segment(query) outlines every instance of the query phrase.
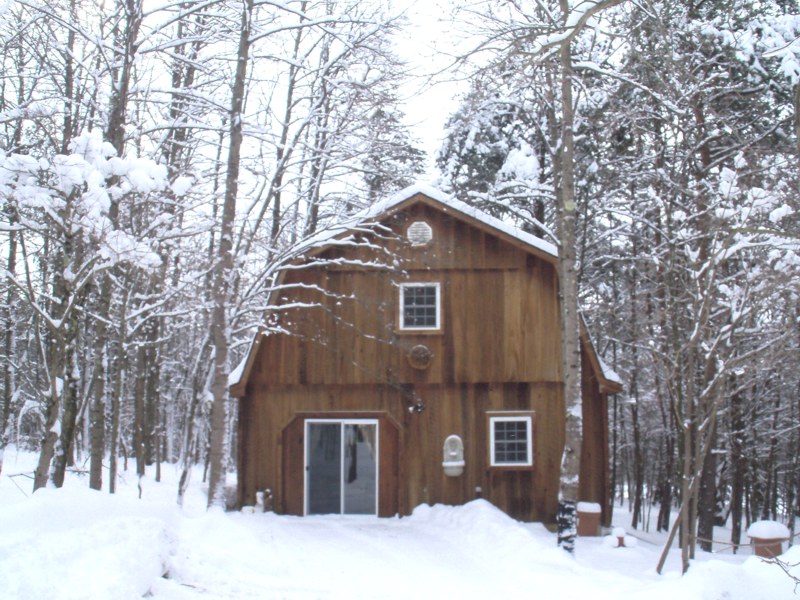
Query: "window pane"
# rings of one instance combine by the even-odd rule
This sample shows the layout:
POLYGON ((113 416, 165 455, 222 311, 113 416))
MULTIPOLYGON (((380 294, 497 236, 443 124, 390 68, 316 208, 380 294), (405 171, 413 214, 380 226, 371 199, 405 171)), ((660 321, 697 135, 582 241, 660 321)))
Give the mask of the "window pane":
POLYGON ((407 328, 434 328, 438 327, 437 316, 437 285, 409 285, 402 287, 403 309, 403 318, 402 327, 407 328))
POLYGON ((496 464, 530 464, 528 453, 529 420, 497 420, 493 420, 494 434, 494 460, 496 464))
POLYGON ((308 434, 307 448, 308 456, 308 514, 328 514, 341 512, 341 425, 337 423, 310 423, 307 430, 308 434))
POLYGON ((306 476, 307 514, 359 514, 376 515, 378 506, 377 490, 378 474, 378 423, 349 423, 341 421, 323 422, 312 422, 306 421, 306 476))
POLYGON ((377 470, 377 426, 373 424, 347 424, 344 428, 344 514, 366 514, 373 515, 377 513, 376 498, 377 470))

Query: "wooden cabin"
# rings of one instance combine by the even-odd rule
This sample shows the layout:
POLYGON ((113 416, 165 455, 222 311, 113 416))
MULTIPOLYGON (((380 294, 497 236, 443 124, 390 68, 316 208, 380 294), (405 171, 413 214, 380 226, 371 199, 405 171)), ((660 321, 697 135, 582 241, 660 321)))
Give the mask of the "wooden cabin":
MULTIPOLYGON (((348 514, 407 515, 420 503, 460 504, 482 497, 520 520, 553 522, 556 513, 565 422, 560 350, 556 247, 430 188, 415 186, 304 244, 297 259, 281 272, 266 330, 256 336, 245 361, 232 377, 231 395, 239 398, 238 441, 238 498, 241 505, 254 504, 256 491, 269 490, 272 508, 279 513, 298 515, 334 513, 348 514)), ((619 380, 601 364, 585 331, 583 337, 583 441, 580 480, 581 500, 599 503, 609 521, 607 395, 621 390, 619 380)))

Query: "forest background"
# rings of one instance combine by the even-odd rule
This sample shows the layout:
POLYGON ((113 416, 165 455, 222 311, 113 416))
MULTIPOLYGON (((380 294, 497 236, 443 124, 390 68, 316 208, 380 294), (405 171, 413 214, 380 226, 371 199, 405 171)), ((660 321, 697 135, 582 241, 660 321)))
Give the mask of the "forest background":
POLYGON ((792 529, 800 501, 800 17, 795 0, 750 1, 490 2, 442 8, 437 27, 412 22, 390 3, 329 0, 261 1, 3 0, 0 4, 0 246, 3 262, 0 280, 0 454, 7 443, 41 452, 33 486, 62 485, 66 468, 88 469, 91 487, 114 491, 120 460, 135 460, 139 474, 164 463, 209 464, 214 491, 214 463, 233 469, 235 406, 227 397, 226 383, 262 322, 277 270, 290 259, 299 241, 409 184, 435 165, 436 185, 483 210, 555 242, 557 196, 562 185, 563 76, 572 83, 578 291, 580 306, 605 360, 627 383, 611 408, 614 500, 631 504, 634 528, 669 529, 671 510, 681 506, 687 537, 707 547, 714 523, 729 520, 734 544, 748 523, 763 518, 786 520, 792 529), (461 89, 434 157, 427 158, 404 110, 410 96, 444 80, 458 80, 461 89), (436 45, 438 73, 414 71, 400 57, 422 33, 436 45), (557 50, 569 39, 569 73, 557 50))

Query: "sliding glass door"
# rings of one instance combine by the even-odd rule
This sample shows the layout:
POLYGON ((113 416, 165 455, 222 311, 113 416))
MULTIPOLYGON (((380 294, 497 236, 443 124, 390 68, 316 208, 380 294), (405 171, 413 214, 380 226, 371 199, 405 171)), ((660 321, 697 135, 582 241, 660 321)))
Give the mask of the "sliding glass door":
POLYGON ((305 514, 346 514, 377 515, 378 469, 378 420, 336 420, 308 419, 305 426, 305 514))

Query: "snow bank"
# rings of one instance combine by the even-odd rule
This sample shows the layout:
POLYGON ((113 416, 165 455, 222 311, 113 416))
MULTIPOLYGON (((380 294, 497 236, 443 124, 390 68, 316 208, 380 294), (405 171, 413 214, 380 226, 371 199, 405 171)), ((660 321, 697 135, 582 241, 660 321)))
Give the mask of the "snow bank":
MULTIPOLYGON (((613 547, 601 538, 579 538, 574 558, 556 548, 555 535, 539 524, 517 522, 483 499, 461 506, 421 505, 409 517, 384 519, 343 516, 294 517, 263 513, 228 513, 205 509, 205 491, 199 471, 193 478, 182 510, 174 505, 179 470, 163 465, 164 483, 144 479, 142 500, 137 499, 136 474, 124 473, 116 496, 87 490, 86 481, 71 473, 62 490, 43 489, 26 498, 28 479, 8 477, 32 470, 36 457, 22 457, 10 448, 0 480, 0 597, 4 600, 99 600, 150 597, 158 600, 243 599, 276 600, 397 600, 438 598, 535 597, 541 600, 631 599, 666 600, 779 600, 795 598, 793 581, 775 564, 753 557, 698 554, 687 575, 680 577, 680 552, 671 551, 664 577, 654 573, 663 540, 631 539, 629 530, 624 548, 613 547)), ((789 565, 800 565, 800 548, 792 548, 782 557, 789 565)), ((791 573, 800 577, 800 567, 794 566, 791 573)))
POLYGON ((420 505, 412 512, 411 521, 414 526, 429 532, 439 532, 443 538, 452 540, 453 545, 461 549, 468 548, 474 549, 475 556, 485 563, 489 561, 496 562, 495 569, 504 570, 506 564, 515 564, 523 555, 533 560, 535 555, 549 552, 554 546, 551 539, 537 537, 524 525, 516 521, 486 500, 478 499, 461 506, 433 505, 420 505))
POLYGON ((65 487, 59 490, 40 489, 26 502, 4 506, 0 513, 0 568, 3 598, 16 599, 56 598, 60 600, 77 599, 139 598, 149 592, 154 582, 166 572, 173 536, 165 519, 145 503, 126 501, 80 487, 65 487))

